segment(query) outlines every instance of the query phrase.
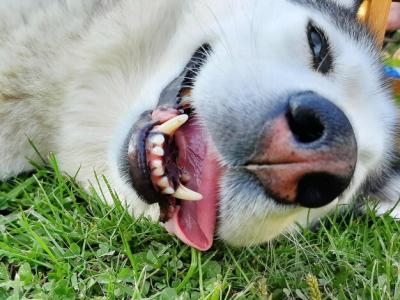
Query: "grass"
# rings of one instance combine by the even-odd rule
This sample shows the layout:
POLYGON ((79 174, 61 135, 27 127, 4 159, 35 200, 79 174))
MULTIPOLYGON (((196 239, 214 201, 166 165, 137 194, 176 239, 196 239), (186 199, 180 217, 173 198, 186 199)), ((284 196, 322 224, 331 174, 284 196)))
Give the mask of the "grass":
POLYGON ((350 212, 345 215, 337 213, 321 223, 319 231, 301 230, 299 235, 283 237, 267 245, 245 249, 233 249, 219 242, 208 253, 200 253, 182 244, 157 225, 145 220, 133 220, 118 203, 112 208, 104 205, 98 195, 86 193, 74 183, 73 179, 63 178, 53 162, 53 168, 40 168, 33 176, 19 177, 5 183, 0 183, 0 275, 0 299, 178 299, 295 299, 400 299, 400 224, 387 217, 376 217, 371 210, 364 216, 358 216, 350 212))

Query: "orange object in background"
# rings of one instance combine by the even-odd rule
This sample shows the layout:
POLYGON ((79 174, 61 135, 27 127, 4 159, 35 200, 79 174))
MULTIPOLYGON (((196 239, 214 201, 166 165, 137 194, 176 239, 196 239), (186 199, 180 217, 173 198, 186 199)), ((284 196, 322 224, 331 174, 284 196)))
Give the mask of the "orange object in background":
MULTIPOLYGON (((392 4, 392 0, 365 0, 359 11, 359 16, 362 21, 366 22, 371 29, 376 35, 377 40, 380 46, 384 45, 383 44, 384 38, 387 27, 388 20, 390 9, 392 4)), ((394 95, 396 96, 400 96, 400 79, 394 79, 392 80, 394 95)))

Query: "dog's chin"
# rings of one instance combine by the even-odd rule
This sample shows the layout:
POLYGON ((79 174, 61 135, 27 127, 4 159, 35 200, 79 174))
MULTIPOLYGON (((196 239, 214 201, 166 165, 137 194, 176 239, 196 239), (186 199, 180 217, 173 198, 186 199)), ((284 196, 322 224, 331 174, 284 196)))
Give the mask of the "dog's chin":
POLYGON ((220 207, 217 234, 220 239, 233 246, 239 247, 255 245, 269 241, 285 231, 293 225, 298 214, 305 209, 299 206, 286 205, 280 204, 272 197, 268 195, 253 175, 242 170, 238 170, 226 169, 220 183, 220 196, 219 203, 220 207))

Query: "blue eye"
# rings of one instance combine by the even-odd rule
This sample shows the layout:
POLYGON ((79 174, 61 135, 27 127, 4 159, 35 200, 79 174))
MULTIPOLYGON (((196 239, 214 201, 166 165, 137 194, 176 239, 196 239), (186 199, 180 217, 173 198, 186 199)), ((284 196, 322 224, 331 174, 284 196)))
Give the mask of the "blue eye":
POLYGON ((316 32, 312 32, 310 33, 311 37, 312 45, 311 45, 314 55, 319 57, 321 56, 322 44, 322 40, 320 35, 316 32))
POLYGON ((333 60, 329 46, 329 43, 327 38, 323 31, 311 22, 307 25, 307 32, 308 40, 312 56, 312 65, 315 70, 323 74, 327 74, 328 72, 332 70, 332 66, 333 60))

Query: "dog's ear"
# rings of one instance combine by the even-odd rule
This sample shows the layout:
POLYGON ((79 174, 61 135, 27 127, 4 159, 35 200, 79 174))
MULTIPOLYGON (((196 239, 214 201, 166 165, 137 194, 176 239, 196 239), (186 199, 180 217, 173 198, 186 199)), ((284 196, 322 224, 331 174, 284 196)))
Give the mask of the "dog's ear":
POLYGON ((354 13, 357 13, 360 7, 363 2, 363 0, 332 0, 335 2, 340 5, 345 7, 349 9, 354 13))

